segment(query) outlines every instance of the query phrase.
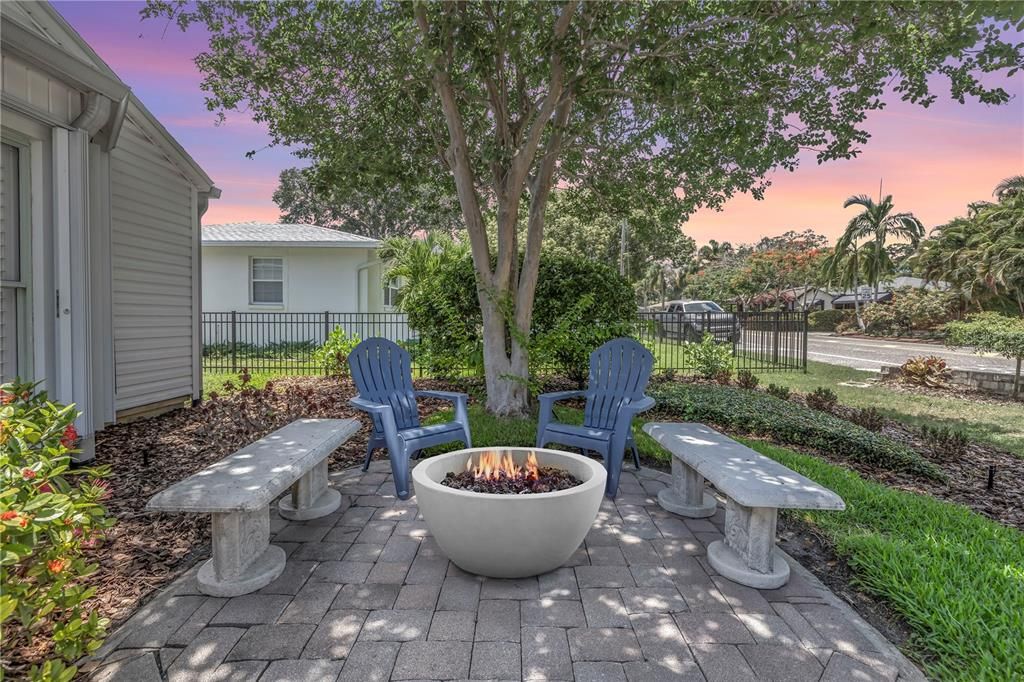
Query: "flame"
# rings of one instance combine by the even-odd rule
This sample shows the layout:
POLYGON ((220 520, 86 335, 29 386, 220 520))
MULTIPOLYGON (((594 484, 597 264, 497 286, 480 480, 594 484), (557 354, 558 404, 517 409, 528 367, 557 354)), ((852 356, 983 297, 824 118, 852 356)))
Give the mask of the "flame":
POLYGON ((535 452, 529 452, 525 462, 522 466, 517 464, 508 451, 503 456, 492 450, 480 453, 475 466, 471 455, 468 459, 466 465, 466 471, 473 473, 474 479, 481 480, 492 480, 524 478, 528 480, 537 480, 539 476, 539 467, 535 452))

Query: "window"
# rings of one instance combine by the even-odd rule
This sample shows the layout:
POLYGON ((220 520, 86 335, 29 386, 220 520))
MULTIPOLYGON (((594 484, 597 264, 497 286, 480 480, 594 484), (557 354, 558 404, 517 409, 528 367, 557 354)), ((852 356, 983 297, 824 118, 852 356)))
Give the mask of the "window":
POLYGON ((29 373, 27 308, 28 280, 27 254, 28 240, 24 233, 27 183, 24 153, 21 148, 5 143, 0 146, 0 381, 8 381, 19 375, 25 376, 29 373))
POLYGON ((400 289, 396 281, 388 284, 383 287, 383 303, 384 307, 389 308, 396 307, 397 305, 398 294, 400 289))
POLYGON ((250 300, 253 305, 284 304, 283 292, 284 284, 283 278, 284 264, 284 258, 252 257, 250 263, 250 300))
POLYGON ((708 301, 685 303, 685 312, 692 313, 701 313, 706 312, 711 313, 724 312, 722 308, 713 302, 708 301))

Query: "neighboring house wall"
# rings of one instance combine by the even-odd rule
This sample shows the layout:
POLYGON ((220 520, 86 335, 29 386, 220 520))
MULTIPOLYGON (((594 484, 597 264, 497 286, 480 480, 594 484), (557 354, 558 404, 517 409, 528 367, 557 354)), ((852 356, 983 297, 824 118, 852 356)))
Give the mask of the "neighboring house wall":
POLYGON ((116 385, 116 408, 120 410, 193 395, 193 315, 199 313, 193 309, 193 248, 197 235, 193 187, 131 118, 125 122, 117 148, 111 153, 111 232, 114 354, 116 385))
POLYGON ((203 246, 203 310, 209 312, 285 312, 302 313, 330 311, 347 313, 384 311, 380 263, 376 260, 376 249, 327 247, 221 246, 203 246), (265 258, 283 258, 283 304, 251 304, 250 263, 252 257, 265 258))

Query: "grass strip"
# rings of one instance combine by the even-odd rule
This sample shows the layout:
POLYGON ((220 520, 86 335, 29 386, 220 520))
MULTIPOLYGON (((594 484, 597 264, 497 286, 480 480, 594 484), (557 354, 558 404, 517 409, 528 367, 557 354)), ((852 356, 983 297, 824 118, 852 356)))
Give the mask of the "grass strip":
POLYGON ((739 439, 754 449, 838 493, 848 505, 844 512, 798 511, 787 512, 815 525, 829 538, 840 555, 848 558, 859 587, 885 600, 906 619, 913 632, 910 652, 924 665, 929 676, 944 680, 1007 680, 1024 678, 1024 533, 985 518, 962 506, 892 489, 861 478, 858 474, 813 457, 761 442, 739 439))

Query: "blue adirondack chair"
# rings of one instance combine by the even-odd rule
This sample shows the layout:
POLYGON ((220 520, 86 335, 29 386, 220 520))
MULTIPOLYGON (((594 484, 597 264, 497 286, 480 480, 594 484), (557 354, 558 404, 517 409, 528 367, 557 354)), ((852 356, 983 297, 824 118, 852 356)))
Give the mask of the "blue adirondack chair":
POLYGON ((383 338, 368 338, 357 345, 348 356, 349 368, 360 395, 350 400, 350 404, 370 415, 373 422, 373 432, 368 443, 363 471, 367 470, 374 448, 387 447, 398 498, 405 500, 409 497, 409 460, 416 457, 421 449, 454 441, 462 441, 468 449, 471 445, 466 394, 440 391, 418 391, 413 388, 410 354, 393 342, 383 338), (430 397, 451 401, 455 407, 455 421, 425 426, 420 425, 416 397, 430 397))
POLYGON ((619 338, 607 342, 591 353, 588 387, 582 391, 564 391, 540 395, 539 419, 536 446, 540 448, 551 442, 597 452, 603 456, 607 471, 606 496, 613 499, 616 495, 625 449, 631 448, 636 468, 640 469, 639 456, 632 436, 631 421, 635 415, 651 408, 655 401, 644 394, 653 366, 654 359, 651 353, 638 342, 627 338, 619 338), (583 426, 552 421, 553 407, 558 400, 586 397, 583 426))

